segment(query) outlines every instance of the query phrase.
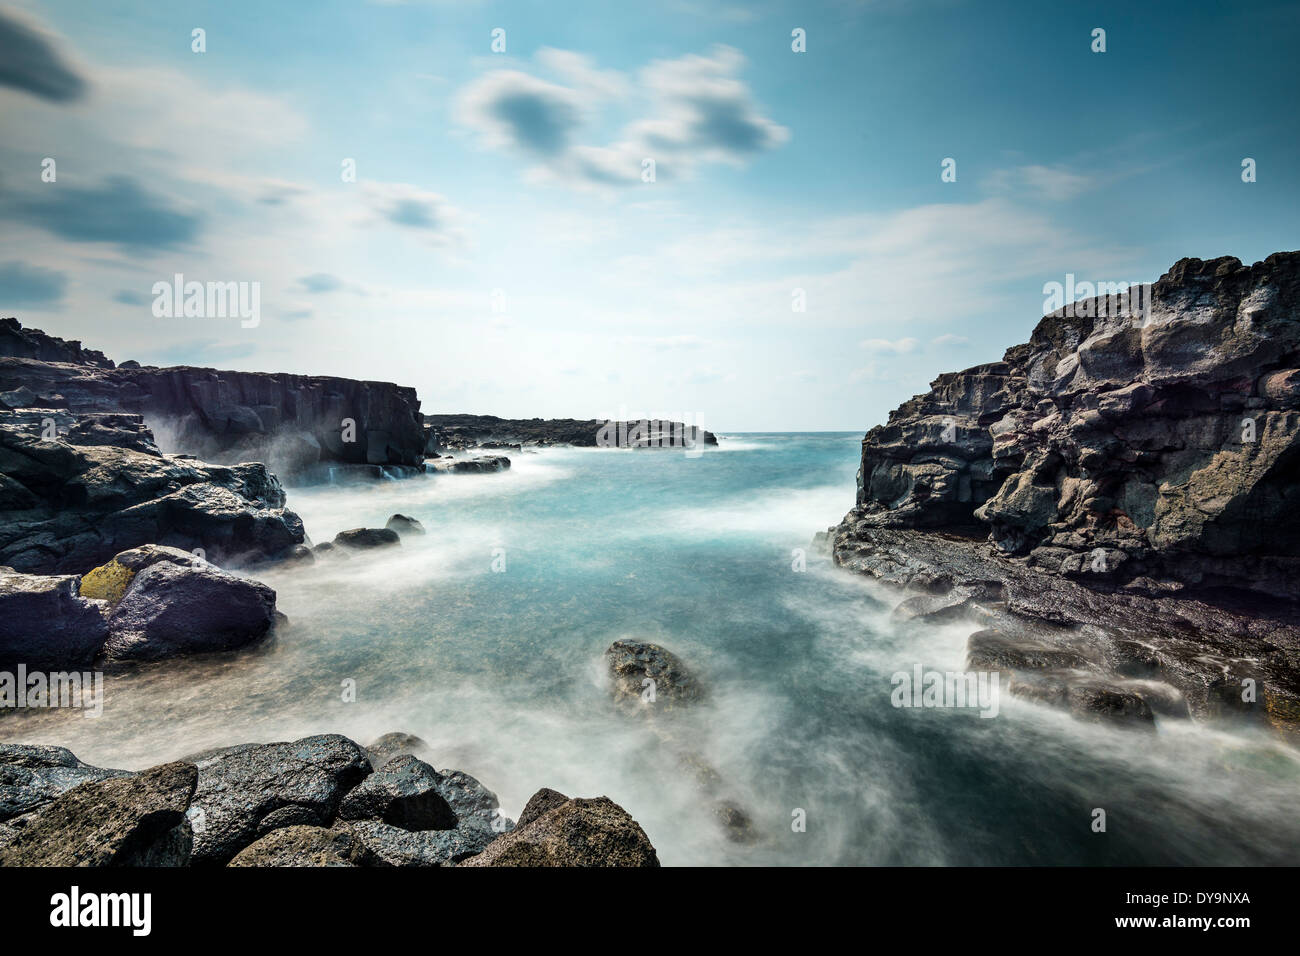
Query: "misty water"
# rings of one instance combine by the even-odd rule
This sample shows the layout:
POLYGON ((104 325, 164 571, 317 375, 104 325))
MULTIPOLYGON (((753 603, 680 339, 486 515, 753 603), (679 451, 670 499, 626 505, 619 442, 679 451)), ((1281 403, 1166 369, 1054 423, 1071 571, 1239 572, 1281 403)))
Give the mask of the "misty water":
POLYGON ((542 785, 573 795, 608 795, 641 822, 665 864, 1300 864, 1300 762, 1297 752, 1261 731, 1223 730, 1158 717, 1158 734, 1116 731, 1002 695, 998 716, 982 719, 976 710, 894 708, 890 676, 913 667, 961 671, 970 625, 900 627, 889 615, 898 598, 811 551, 812 534, 836 522, 852 503, 860 434, 723 435, 721 447, 694 458, 678 450, 557 449, 512 454, 513 468, 497 475, 437 475, 368 485, 290 489, 290 502, 317 543, 348 527, 381 526, 395 511, 420 519, 429 533, 389 549, 293 569, 259 571, 293 625, 268 646, 232 657, 151 666, 108 677, 103 717, 48 711, 0 719, 0 738, 65 745, 92 764, 138 769, 214 746, 337 731, 365 743, 388 730, 411 732, 430 742, 438 768, 462 768, 494 790, 511 818, 542 785), (708 700, 673 722, 670 741, 612 704, 601 661, 604 649, 623 636, 651 640, 674 650, 708 685, 708 700), (752 815, 756 840, 730 842, 680 755, 693 749, 716 769, 726 795, 752 815), (1096 808, 1106 810, 1106 833, 1092 832, 1096 808), (806 833, 791 830, 795 810, 806 811, 806 833), (793 549, 808 549, 806 571, 796 571, 793 549), (355 680, 356 702, 342 700, 347 680, 355 680))

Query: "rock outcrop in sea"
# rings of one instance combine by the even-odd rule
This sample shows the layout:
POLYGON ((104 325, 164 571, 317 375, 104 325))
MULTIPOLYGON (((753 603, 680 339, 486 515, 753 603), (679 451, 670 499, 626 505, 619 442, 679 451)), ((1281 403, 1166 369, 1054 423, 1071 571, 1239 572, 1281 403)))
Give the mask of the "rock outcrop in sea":
POLYGON ((314 473, 332 464, 419 468, 424 455, 425 436, 415 389, 392 384, 322 376, 229 371, 184 366, 160 368, 127 361, 117 366, 101 353, 20 325, 15 318, 0 319, 0 407, 49 410, 80 418, 102 412, 141 414, 155 432, 172 431, 172 444, 211 462, 260 461, 283 477, 314 473))
POLYGON ((1026 344, 1008 349, 1002 361, 939 376, 930 391, 903 404, 864 438, 856 506, 828 536, 835 563, 914 591, 897 613, 906 618, 971 618, 981 624, 968 649, 971 669, 1004 669, 1015 693, 1067 707, 1082 716, 1146 722, 1156 714, 1263 721, 1292 732, 1300 730, 1300 406, 1300 254, 1292 251, 1246 267, 1236 258, 1182 259, 1151 287, 1145 309, 1117 296, 1076 303, 1043 317, 1026 344))

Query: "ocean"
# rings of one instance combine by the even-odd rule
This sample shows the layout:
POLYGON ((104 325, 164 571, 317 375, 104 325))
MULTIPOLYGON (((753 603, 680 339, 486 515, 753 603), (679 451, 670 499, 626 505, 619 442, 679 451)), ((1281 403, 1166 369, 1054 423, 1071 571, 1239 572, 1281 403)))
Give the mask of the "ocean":
POLYGON ((216 746, 338 732, 364 743, 388 731, 408 731, 430 742, 436 767, 464 769, 496 792, 511 818, 544 785, 572 796, 607 795, 638 819, 666 865, 1300 864, 1300 753, 1260 731, 1232 731, 1157 717, 1157 735, 1087 724, 1003 693, 994 718, 971 708, 896 708, 892 675, 915 670, 961 671, 972 624, 902 625, 890 617, 899 596, 835 567, 810 545, 813 534, 838 521, 852 504, 861 433, 720 434, 721 445, 695 457, 680 450, 547 449, 511 453, 512 469, 487 475, 432 475, 365 485, 290 488, 288 502, 317 544, 350 527, 381 527, 394 512, 415 517, 428 531, 396 547, 312 565, 252 572, 272 587, 292 625, 264 648, 216 660, 174 661, 107 676, 103 716, 89 720, 77 711, 13 714, 0 718, 0 739, 67 746, 89 763, 135 770, 216 746), (649 639, 676 653, 705 685, 707 699, 670 721, 648 722, 613 706, 601 656, 619 638, 649 639), (682 753, 716 770, 715 789, 752 818, 752 840, 730 840, 682 753))

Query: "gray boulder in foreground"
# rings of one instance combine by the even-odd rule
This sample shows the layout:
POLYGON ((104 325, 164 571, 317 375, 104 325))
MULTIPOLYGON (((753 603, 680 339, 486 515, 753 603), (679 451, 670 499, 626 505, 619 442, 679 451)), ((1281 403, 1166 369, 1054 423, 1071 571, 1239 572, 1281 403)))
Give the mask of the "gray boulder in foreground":
POLYGON ((37 809, 82 783, 99 781, 131 775, 125 771, 95 767, 80 761, 69 749, 52 746, 10 744, 0 744, 0 823, 37 809))
POLYGON ((0 566, 0 670, 13 672, 19 662, 34 670, 59 670, 84 667, 90 664, 107 639, 108 628, 97 602, 80 597, 77 577, 73 575, 39 575, 19 573, 10 568, 0 566))
POLYGON ((194 865, 222 865, 259 838, 276 829, 294 825, 328 826, 334 819, 341 797, 373 771, 365 752, 351 740, 339 735, 320 735, 285 743, 247 744, 204 753, 194 758, 198 769, 198 784, 190 812, 194 833, 194 865))
POLYGON ((660 865, 656 852, 643 830, 627 812, 606 797, 570 799, 512 831, 497 838, 481 853, 462 862, 459 866, 584 867, 656 867, 660 865))
POLYGON ((346 820, 376 820, 410 831, 447 830, 457 827, 458 817, 438 790, 441 777, 432 767, 412 755, 395 756, 344 796, 339 808, 339 816, 346 820))
POLYGON ((275 622, 275 591, 263 584, 233 575, 209 565, 187 566, 159 560, 134 576, 125 594, 111 613, 104 653, 109 662, 156 660, 198 653, 228 651, 248 646, 267 636, 275 622))
POLYGON ((350 867, 374 865, 383 865, 357 836, 346 827, 331 829, 306 825, 294 825, 270 832, 239 852, 229 863, 229 867, 350 867))
POLYGON ((190 833, 185 814, 197 781, 197 771, 193 764, 178 762, 159 766, 132 776, 80 784, 24 820, 0 850, 0 866, 180 866, 189 862, 190 833))

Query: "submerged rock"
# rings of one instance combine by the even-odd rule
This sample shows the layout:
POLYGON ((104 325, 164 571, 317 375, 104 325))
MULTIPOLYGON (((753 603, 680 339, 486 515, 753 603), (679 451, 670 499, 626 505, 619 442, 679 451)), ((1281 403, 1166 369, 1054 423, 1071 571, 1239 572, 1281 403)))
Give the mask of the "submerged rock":
POLYGON ((378 738, 365 748, 373 766, 377 769, 383 766, 389 760, 399 755, 408 754, 424 759, 430 755, 431 750, 427 742, 416 736, 400 732, 391 732, 378 738))
POLYGON ((177 762, 156 767, 128 777, 83 783, 38 811, 0 849, 0 866, 181 866, 189 861, 190 833, 185 814, 195 789, 197 770, 192 764, 177 762))
POLYGON ((481 853, 464 861, 460 866, 578 866, 591 867, 660 866, 657 854, 643 830, 627 812, 606 797, 570 799, 538 816, 527 824, 497 838, 481 853))
POLYGON ((248 646, 267 636, 275 622, 275 591, 263 584, 233 575, 209 565, 186 566, 161 559, 136 575, 109 617, 109 635, 103 651, 108 662, 155 660, 198 653, 228 651, 248 646))
POLYGON ((411 534, 423 536, 426 532, 422 523, 415 519, 401 514, 394 514, 387 521, 385 527, 396 532, 400 535, 411 534))
POLYGON ((622 705, 636 708, 643 707, 650 711, 670 710, 700 700, 703 696, 703 688, 680 659, 659 645, 637 640, 618 640, 605 651, 605 661, 613 683, 612 689, 616 700, 622 705))
POLYGON ((383 529, 357 528, 339 532, 332 541, 335 546, 354 549, 366 549, 396 545, 400 544, 400 537, 397 532, 387 528, 383 529))

